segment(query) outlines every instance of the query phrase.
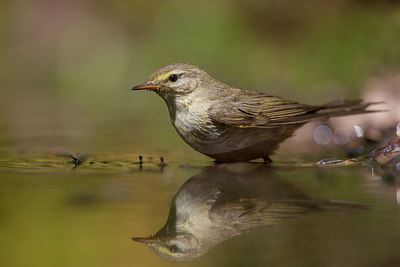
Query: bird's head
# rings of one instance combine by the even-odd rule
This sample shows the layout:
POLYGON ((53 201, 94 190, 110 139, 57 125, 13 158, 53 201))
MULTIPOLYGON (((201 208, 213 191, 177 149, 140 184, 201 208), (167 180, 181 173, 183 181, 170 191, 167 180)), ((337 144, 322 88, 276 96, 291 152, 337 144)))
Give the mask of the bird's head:
POLYGON ((201 245, 198 239, 194 236, 190 234, 186 233, 175 233, 177 234, 162 237, 158 236, 154 236, 145 238, 132 238, 132 240, 138 242, 142 243, 146 245, 156 254, 161 257, 171 261, 188 261, 193 259, 205 253, 206 251, 201 245))
POLYGON ((133 87, 132 90, 149 90, 154 91, 158 94, 162 96, 185 95, 190 93, 196 90, 203 83, 208 81, 213 78, 207 73, 196 66, 184 63, 174 63, 166 66, 158 70, 150 76, 146 83, 133 87))

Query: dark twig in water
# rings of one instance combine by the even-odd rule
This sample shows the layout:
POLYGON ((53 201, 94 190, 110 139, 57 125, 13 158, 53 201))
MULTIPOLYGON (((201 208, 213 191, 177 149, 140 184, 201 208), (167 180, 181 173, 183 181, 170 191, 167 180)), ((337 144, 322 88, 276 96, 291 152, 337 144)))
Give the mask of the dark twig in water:
POLYGON ((141 170, 143 162, 143 158, 140 154, 139 157, 139 165, 140 165, 139 167, 141 170))
POLYGON ((76 167, 78 167, 82 162, 77 158, 72 155, 69 156, 72 158, 72 159, 75 166, 76 167))
POLYGON ((163 167, 165 166, 164 159, 163 157, 160 157, 160 166, 163 167))

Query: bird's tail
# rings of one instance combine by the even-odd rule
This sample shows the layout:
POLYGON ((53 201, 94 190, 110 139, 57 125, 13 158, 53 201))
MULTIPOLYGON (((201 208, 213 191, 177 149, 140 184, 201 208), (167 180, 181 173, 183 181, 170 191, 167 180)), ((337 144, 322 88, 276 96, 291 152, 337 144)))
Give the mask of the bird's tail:
POLYGON ((366 212, 371 211, 369 205, 360 203, 335 200, 322 200, 300 199, 293 199, 271 200, 260 198, 261 199, 252 200, 235 204, 234 209, 230 206, 229 210, 238 212, 237 220, 242 230, 251 229, 258 226, 262 226, 271 225, 279 223, 283 220, 288 219, 295 218, 303 214, 319 211, 327 211, 344 213, 355 212, 366 212))
POLYGON ((362 100, 355 100, 351 101, 343 100, 337 101, 331 102, 325 105, 320 106, 316 106, 315 108, 304 114, 280 120, 275 120, 272 124, 276 125, 299 124, 304 123, 315 120, 324 120, 333 117, 346 116, 350 115, 371 113, 387 111, 385 110, 375 110, 377 109, 368 110, 366 109, 372 105, 381 104, 385 102, 362 102, 362 100))
POLYGON ((360 212, 370 211, 371 210, 369 205, 361 203, 345 201, 337 200, 294 200, 278 200, 273 203, 278 203, 302 207, 310 211, 315 210, 328 210, 332 211, 351 212, 357 211, 360 212))
POLYGON ((356 114, 360 114, 377 112, 386 111, 384 110, 366 110, 369 106, 378 104, 382 104, 385 102, 362 102, 362 100, 354 100, 352 101, 344 100, 337 101, 331 102, 323 106, 318 110, 317 109, 316 114, 321 115, 327 115, 328 117, 343 116, 356 114))

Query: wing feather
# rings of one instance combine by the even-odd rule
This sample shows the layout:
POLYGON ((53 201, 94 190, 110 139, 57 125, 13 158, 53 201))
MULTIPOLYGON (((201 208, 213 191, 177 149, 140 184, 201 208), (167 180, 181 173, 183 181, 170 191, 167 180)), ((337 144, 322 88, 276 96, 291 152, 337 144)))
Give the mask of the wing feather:
POLYGON ((366 110, 367 107, 374 104, 380 104, 380 102, 373 102, 365 103, 360 100, 348 101, 344 100, 332 102, 322 106, 312 106, 301 104, 297 102, 281 98, 260 93, 245 91, 240 91, 240 93, 236 92, 236 95, 227 96, 222 102, 220 101, 209 108, 209 116, 212 121, 219 123, 242 128, 271 128, 284 125, 302 124, 313 120, 324 119, 336 116, 342 116, 365 113, 378 112, 382 110, 366 110))
POLYGON ((294 101, 286 100, 278 97, 266 95, 260 93, 246 92, 244 96, 228 98, 225 101, 217 103, 210 107, 209 112, 209 116, 212 121, 233 126, 246 128, 247 127, 268 127, 268 125, 273 126, 274 122, 281 120, 293 118, 297 116, 305 114, 313 110, 319 109, 319 107, 308 106, 300 104, 294 101))

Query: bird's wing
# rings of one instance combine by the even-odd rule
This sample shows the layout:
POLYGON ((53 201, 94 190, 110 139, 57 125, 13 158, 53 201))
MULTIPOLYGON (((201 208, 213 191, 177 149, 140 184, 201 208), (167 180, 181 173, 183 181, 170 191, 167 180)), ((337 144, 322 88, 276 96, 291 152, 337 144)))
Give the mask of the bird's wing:
POLYGON ((272 127, 281 124, 282 119, 285 124, 295 124, 304 122, 301 116, 316 110, 320 109, 320 107, 303 105, 296 102, 280 98, 259 93, 246 92, 244 95, 240 95, 240 97, 228 97, 222 102, 212 105, 209 109, 209 116, 212 121, 219 123, 242 128, 252 127, 265 128, 272 127))
POLYGON ((379 104, 379 102, 363 102, 359 100, 350 101, 344 100, 332 102, 321 106, 314 106, 304 105, 294 101, 288 100, 273 96, 269 96, 265 94, 246 91, 241 91, 241 94, 236 93, 231 96, 226 96, 222 102, 221 101, 211 106, 208 111, 210 119, 215 122, 241 128, 272 128, 278 126, 296 124, 302 124, 313 120, 326 119, 330 117, 342 116, 383 111, 385 110, 366 110, 370 105, 379 104))
POLYGON ((240 202, 232 202, 212 208, 209 213, 210 219, 217 224, 221 223, 225 223, 227 227, 232 227, 243 232, 250 231, 259 228, 279 223, 283 220, 297 217, 300 215, 313 210, 303 204, 301 200, 299 201, 295 200, 291 201, 280 201, 257 199, 241 199, 240 202))
POLYGON ((210 218, 215 222, 219 222, 224 223, 228 226, 233 227, 244 232, 256 229, 262 227, 277 224, 285 220, 298 217, 299 216, 311 212, 323 210, 329 211, 348 212, 354 211, 363 212, 369 211, 369 206, 364 204, 352 202, 329 200, 286 199, 274 200, 260 198, 256 199, 240 199, 240 202, 232 202, 212 208, 209 213, 210 218))

